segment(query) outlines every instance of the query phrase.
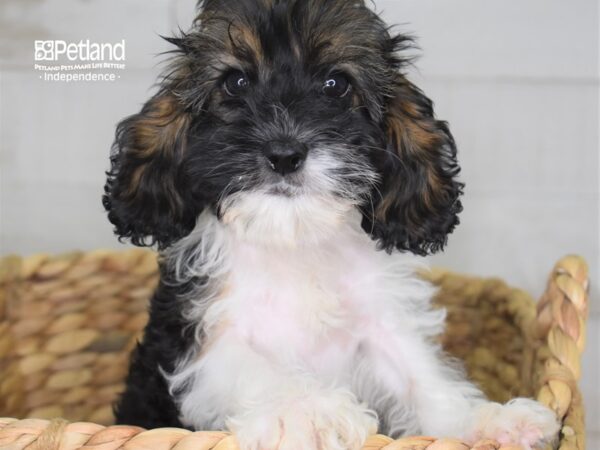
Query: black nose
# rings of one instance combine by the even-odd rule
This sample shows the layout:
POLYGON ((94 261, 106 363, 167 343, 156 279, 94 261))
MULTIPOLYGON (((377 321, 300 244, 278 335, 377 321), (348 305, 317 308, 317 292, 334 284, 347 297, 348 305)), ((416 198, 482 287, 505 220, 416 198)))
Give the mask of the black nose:
POLYGON ((282 175, 284 175, 295 172, 302 166, 307 154, 307 146, 297 141, 271 141, 264 146, 264 153, 267 159, 268 163, 272 170, 282 175))

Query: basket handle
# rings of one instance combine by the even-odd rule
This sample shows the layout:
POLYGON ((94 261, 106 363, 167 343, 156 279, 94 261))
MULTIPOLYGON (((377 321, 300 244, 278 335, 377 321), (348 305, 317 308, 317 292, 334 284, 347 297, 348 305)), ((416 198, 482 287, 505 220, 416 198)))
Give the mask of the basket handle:
POLYGON ((585 334, 588 309, 589 270, 585 261, 581 256, 571 255, 563 258, 556 264, 549 278, 546 290, 538 304, 535 334, 541 345, 538 351, 538 360, 543 361, 543 367, 540 376, 537 397, 538 401, 552 409, 563 423, 561 444, 560 449, 585 449, 584 421, 581 395, 576 384, 581 375, 581 355, 585 346, 585 334))

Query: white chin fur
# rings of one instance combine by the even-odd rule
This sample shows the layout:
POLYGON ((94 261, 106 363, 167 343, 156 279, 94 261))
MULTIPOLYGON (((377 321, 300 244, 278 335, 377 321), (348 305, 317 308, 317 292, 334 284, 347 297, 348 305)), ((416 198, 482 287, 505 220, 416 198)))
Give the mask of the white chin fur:
POLYGON ((306 244, 316 244, 330 238, 333 234, 337 233, 343 224, 355 219, 357 205, 361 202, 369 189, 377 180, 377 176, 363 160, 351 157, 352 153, 344 146, 329 146, 328 148, 313 148, 301 171, 294 175, 295 181, 293 185, 282 179, 278 185, 265 186, 249 191, 242 191, 225 197, 219 205, 223 221, 234 233, 239 240, 254 244, 258 243, 273 247, 293 247, 306 244), (352 180, 360 180, 360 183, 348 182, 352 180))
POLYGON ((230 196, 222 204, 223 215, 222 220, 234 233, 241 240, 252 243, 257 243, 273 246, 295 247, 300 244, 306 244, 317 243, 328 238, 339 229, 353 208, 353 204, 349 201, 335 198, 308 194, 302 194, 293 196, 277 195, 261 192, 245 192, 230 196))

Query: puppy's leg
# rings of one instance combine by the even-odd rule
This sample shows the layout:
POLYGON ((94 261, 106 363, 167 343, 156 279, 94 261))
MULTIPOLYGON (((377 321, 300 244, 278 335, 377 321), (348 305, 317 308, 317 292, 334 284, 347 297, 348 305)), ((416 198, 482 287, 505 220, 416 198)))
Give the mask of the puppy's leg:
POLYGON ((154 347, 145 342, 139 345, 132 355, 132 360, 126 382, 125 389, 114 406, 115 420, 117 424, 134 425, 149 429, 164 427, 183 427, 178 418, 178 412, 174 400, 169 394, 166 382, 158 368, 161 355, 157 355, 154 347))
POLYGON ((125 385, 125 390, 115 405, 115 418, 117 424, 137 425, 148 429, 162 427, 181 427, 182 423, 178 420, 178 410, 173 398, 169 393, 167 383, 160 369, 171 370, 178 356, 183 354, 194 338, 180 331, 185 328, 186 323, 182 317, 175 289, 161 282, 151 301, 150 314, 142 342, 138 344, 131 356, 131 362, 125 385))
POLYGON ((347 389, 322 384, 314 376, 293 368, 293 364, 279 364, 260 354, 236 336, 221 336, 197 362, 187 368, 185 373, 177 375, 188 388, 180 397, 180 407, 183 422, 196 428, 226 426, 237 436, 242 450, 359 450, 369 434, 376 432, 376 419, 374 413, 359 403, 353 394, 347 389))
MULTIPOLYGON (((382 391, 393 392, 397 401, 404 406, 401 414, 397 414, 393 407, 388 407, 387 420, 390 430, 416 432, 438 436, 458 436, 471 442, 484 438, 496 439, 504 444, 519 444, 527 448, 551 441, 557 434, 559 426, 552 411, 535 401, 528 399, 516 399, 504 405, 487 401, 479 389, 464 378, 461 370, 444 361, 441 352, 437 346, 427 342, 424 337, 414 333, 406 333, 377 329, 372 334, 366 357, 370 359, 377 382, 383 384, 382 388, 373 390, 374 394, 382 391)), ((382 403, 376 397, 371 401, 382 403)))
POLYGON ((313 380, 286 378, 287 387, 280 389, 272 387, 259 398, 252 400, 254 406, 241 409, 228 420, 228 427, 238 436, 242 450, 359 450, 369 435, 377 432, 377 424, 375 415, 357 402, 353 394, 348 390, 322 387, 313 380))

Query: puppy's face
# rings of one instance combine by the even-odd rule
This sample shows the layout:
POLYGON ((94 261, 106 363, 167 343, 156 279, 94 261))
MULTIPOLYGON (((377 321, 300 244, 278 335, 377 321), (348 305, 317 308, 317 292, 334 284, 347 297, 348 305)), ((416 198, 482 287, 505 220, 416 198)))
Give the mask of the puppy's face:
POLYGON ((462 185, 456 181, 455 144, 445 124, 434 119, 431 102, 400 73, 404 61, 398 53, 411 43, 407 37, 390 35, 384 23, 360 1, 334 0, 204 0, 200 15, 189 33, 169 40, 179 48, 158 92, 139 113, 126 119, 119 126, 104 201, 117 233, 137 244, 157 243, 163 248, 189 233, 201 211, 211 207, 220 218, 251 238, 296 240, 331 229, 353 209, 361 211, 363 228, 389 250, 396 248, 420 254, 441 249, 457 221, 462 185))

